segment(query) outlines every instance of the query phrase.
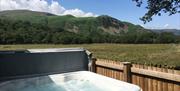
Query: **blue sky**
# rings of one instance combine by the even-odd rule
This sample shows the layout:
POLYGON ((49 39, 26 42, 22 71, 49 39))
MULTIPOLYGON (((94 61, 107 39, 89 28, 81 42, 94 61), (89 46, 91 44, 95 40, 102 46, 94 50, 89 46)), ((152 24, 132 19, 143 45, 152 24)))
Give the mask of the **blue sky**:
MULTIPOLYGON (((98 15, 109 15, 123 21, 127 21, 132 23, 142 25, 147 28, 173 28, 180 29, 180 14, 176 14, 176 15, 169 16, 166 14, 162 14, 162 16, 157 16, 153 17, 153 21, 150 22, 144 25, 142 21, 139 20, 140 17, 144 15, 147 10, 146 11, 145 6, 139 7, 141 8, 137 7, 136 6, 135 2, 132 2, 132 0, 57 0, 60 4, 61 5, 67 9, 72 9, 77 8, 85 12, 91 12, 98 15)), ((52 0, 48 0, 50 1, 52 0)))

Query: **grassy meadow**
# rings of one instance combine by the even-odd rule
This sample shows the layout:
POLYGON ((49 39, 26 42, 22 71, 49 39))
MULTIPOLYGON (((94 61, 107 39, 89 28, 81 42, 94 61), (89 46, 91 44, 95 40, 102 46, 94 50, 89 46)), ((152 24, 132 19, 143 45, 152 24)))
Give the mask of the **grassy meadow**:
POLYGON ((128 61, 134 63, 151 65, 160 66, 164 67, 180 69, 180 44, 88 44, 70 45, 60 45, 42 44, 30 44, 26 45, 0 45, 0 50, 10 50, 23 49, 42 48, 57 48, 76 47, 80 47, 85 48, 92 52, 94 57, 98 58, 114 60, 115 61, 128 61))

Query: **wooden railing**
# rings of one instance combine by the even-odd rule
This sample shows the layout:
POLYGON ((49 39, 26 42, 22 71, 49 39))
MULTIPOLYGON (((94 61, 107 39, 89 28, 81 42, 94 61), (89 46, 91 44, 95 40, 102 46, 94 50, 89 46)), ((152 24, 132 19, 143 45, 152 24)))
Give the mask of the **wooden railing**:
POLYGON ((136 64, 132 64, 128 62, 117 62, 108 60, 100 59, 93 59, 91 66, 91 71, 103 75, 120 80, 121 80, 134 84, 139 85, 143 90, 144 91, 180 91, 180 71, 176 70, 168 69, 164 68, 160 68, 151 66, 141 65, 136 64))

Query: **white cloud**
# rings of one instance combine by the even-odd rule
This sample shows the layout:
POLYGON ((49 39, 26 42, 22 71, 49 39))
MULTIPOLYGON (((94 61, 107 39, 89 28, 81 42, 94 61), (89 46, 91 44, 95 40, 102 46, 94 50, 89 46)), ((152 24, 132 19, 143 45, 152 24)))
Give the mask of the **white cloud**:
POLYGON ((170 28, 169 24, 165 24, 164 27, 165 28, 170 28))
POLYGON ((92 13, 86 13, 81 10, 77 9, 70 9, 72 10, 67 10, 62 14, 66 14, 64 15, 68 14, 72 14, 76 16, 82 16, 86 17, 91 16, 98 16, 92 13))
POLYGON ((87 13, 79 9, 66 9, 62 6, 56 1, 52 0, 51 3, 49 3, 45 0, 0 0, 0 11, 9 10, 14 10, 25 9, 35 11, 47 12, 58 15, 65 15, 69 14, 73 15, 77 17, 95 17, 98 15, 88 12, 87 13))

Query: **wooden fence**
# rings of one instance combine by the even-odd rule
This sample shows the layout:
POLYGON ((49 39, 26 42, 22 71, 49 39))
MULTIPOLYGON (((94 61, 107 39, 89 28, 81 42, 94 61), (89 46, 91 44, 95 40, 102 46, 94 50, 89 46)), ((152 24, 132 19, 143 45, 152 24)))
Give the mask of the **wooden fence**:
POLYGON ((126 62, 117 62, 108 60, 98 59, 93 59, 91 68, 90 70, 96 73, 113 78, 120 80, 122 80, 130 83, 135 84, 139 86, 144 90, 142 91, 180 91, 180 71, 176 70, 155 67, 143 65, 133 64, 126 62))

